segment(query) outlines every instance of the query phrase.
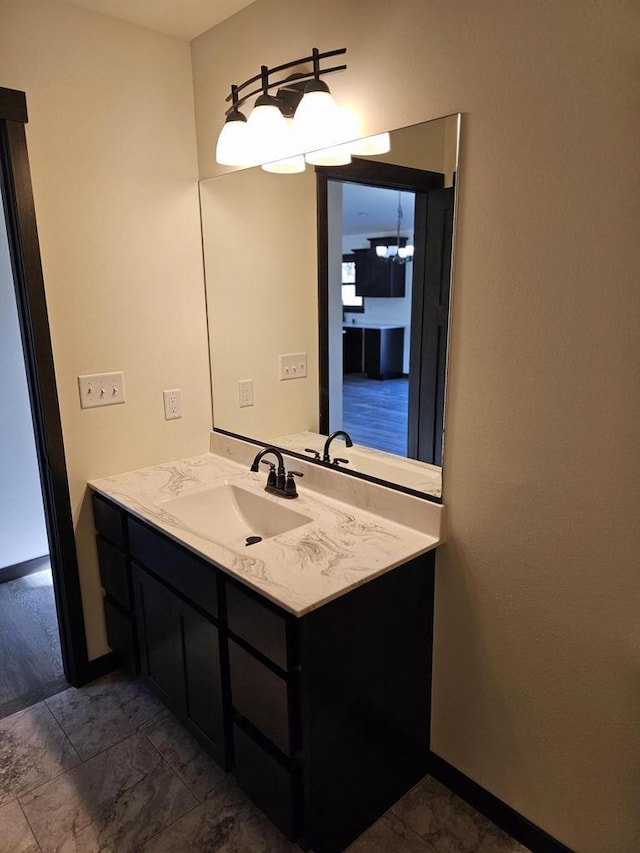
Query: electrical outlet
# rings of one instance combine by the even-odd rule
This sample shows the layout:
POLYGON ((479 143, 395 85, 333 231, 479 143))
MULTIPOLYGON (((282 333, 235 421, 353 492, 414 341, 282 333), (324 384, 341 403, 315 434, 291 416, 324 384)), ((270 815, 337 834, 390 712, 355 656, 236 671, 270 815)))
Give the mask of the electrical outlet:
POLYGON ((164 390, 163 393, 164 408, 165 420, 182 418, 181 389, 174 389, 172 390, 164 390))
POLYGON ((285 380, 299 378, 305 378, 307 375, 307 353, 297 353, 293 354, 279 355, 279 380, 285 380))
POLYGON ((238 382, 239 400, 239 407, 249 407, 254 405, 253 392, 253 382, 252 378, 247 380, 242 380, 238 382))
POLYGON ((125 402, 125 391, 124 376, 121 371, 101 374, 83 375, 78 376, 78 383, 81 408, 87 408, 107 406, 118 404, 125 402))

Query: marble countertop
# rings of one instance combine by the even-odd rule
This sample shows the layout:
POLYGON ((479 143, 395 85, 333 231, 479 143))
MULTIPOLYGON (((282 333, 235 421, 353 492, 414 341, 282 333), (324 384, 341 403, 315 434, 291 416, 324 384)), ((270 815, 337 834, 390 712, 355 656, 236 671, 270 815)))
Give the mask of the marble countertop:
MULTIPOLYGON (((440 498, 442 494, 442 469, 434 465, 361 445, 355 444, 349 449, 341 439, 332 444, 331 455, 348 459, 350 467, 342 471, 351 470, 419 492, 440 498)), ((327 436, 309 431, 275 437, 271 443, 278 447, 304 454, 307 447, 322 452, 327 436)))
MULTIPOLYGON (((202 455, 91 481, 90 487, 197 554, 217 564, 227 572, 293 614, 301 616, 440 544, 440 515, 422 530, 400 524, 383 516, 332 498, 306 487, 304 479, 299 485, 299 498, 291 502, 264 493, 265 472, 251 473, 247 466, 213 453, 202 455), (229 482, 311 517, 311 522, 241 550, 228 547, 198 529, 188 527, 162 505, 170 499, 208 489, 229 482)), ((442 507, 432 505, 428 512, 441 512, 442 507)))

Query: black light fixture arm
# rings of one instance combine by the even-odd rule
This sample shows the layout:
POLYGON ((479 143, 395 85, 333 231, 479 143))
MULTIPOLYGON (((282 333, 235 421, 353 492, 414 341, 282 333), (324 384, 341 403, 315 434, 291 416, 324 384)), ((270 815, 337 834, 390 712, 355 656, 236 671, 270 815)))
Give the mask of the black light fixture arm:
POLYGON ((272 89, 276 89, 294 80, 296 84, 313 79, 319 80, 321 76, 340 71, 346 70, 347 64, 333 66, 325 69, 320 69, 320 61, 332 57, 345 54, 347 49, 342 48, 322 53, 314 47, 310 56, 306 56, 270 69, 266 66, 261 66, 261 72, 240 84, 231 84, 231 92, 225 99, 226 103, 231 101, 231 106, 225 111, 225 115, 237 110, 248 100, 256 95, 266 94, 272 89), (273 82, 269 82, 269 78, 280 73, 309 62, 314 66, 312 71, 283 77, 273 82), (239 94, 259 81, 259 86, 244 94, 239 94))

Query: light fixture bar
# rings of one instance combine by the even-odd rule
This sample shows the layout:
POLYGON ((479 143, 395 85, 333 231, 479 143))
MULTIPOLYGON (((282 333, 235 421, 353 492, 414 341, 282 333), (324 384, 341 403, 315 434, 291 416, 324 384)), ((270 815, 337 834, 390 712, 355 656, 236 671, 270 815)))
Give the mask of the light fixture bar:
POLYGON ((230 93, 224 100, 232 102, 231 106, 225 111, 225 115, 241 106, 247 100, 258 94, 267 92, 271 89, 281 87, 292 80, 289 76, 273 82, 268 82, 265 88, 263 69, 266 68, 267 78, 279 73, 309 62, 313 62, 313 71, 299 74, 295 78, 296 83, 309 80, 332 73, 346 70, 347 65, 338 65, 323 69, 319 67, 320 61, 334 56, 345 54, 347 49, 343 48, 321 53, 314 47, 310 56, 303 57, 274 67, 270 69, 266 66, 262 66, 260 73, 239 84, 232 84, 230 93), (260 86, 245 94, 240 95, 246 88, 260 81, 260 86))

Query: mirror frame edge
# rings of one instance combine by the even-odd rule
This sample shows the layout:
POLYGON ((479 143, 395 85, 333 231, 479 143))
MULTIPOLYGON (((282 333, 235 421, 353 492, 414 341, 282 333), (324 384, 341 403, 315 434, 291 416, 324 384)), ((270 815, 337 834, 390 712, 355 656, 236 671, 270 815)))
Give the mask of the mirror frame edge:
MULTIPOLYGON (((462 111, 455 111, 446 114, 390 129, 389 132, 398 131, 434 121, 455 117, 457 118, 453 223, 453 240, 451 258, 449 309, 447 325, 447 349, 445 365, 445 380, 442 435, 441 496, 415 490, 402 484, 380 479, 371 475, 342 467, 329 466, 325 463, 314 460, 307 455, 219 427, 215 426, 215 407, 213 389, 213 379, 211 375, 211 395, 212 431, 236 439, 261 447, 275 446, 287 455, 316 464, 343 474, 370 482, 442 506, 444 499, 444 465, 446 440, 447 401, 450 364, 450 341, 452 321, 451 304, 452 306, 455 275, 455 245, 458 231, 459 201, 459 182, 462 111)), ((328 411, 328 401, 323 401, 323 396, 328 395, 328 383, 322 383, 320 374, 324 364, 328 364, 328 349, 327 327, 328 323, 327 312, 320 311, 321 289, 323 280, 320 274, 321 266, 327 267, 327 258, 316 238, 318 249, 317 265, 318 277, 319 371, 319 419, 322 426, 322 413, 328 411)), ((325 194, 324 203, 326 209, 326 181, 322 184, 316 178, 316 224, 322 207, 319 189, 322 185, 325 194)), ((198 184, 216 177, 241 171, 253 167, 245 167, 221 172, 219 174, 199 179, 198 184)), ((205 269, 205 298, 206 310, 208 315, 208 304, 205 269)), ((207 332, 209 336, 209 325, 207 320, 207 332)))

